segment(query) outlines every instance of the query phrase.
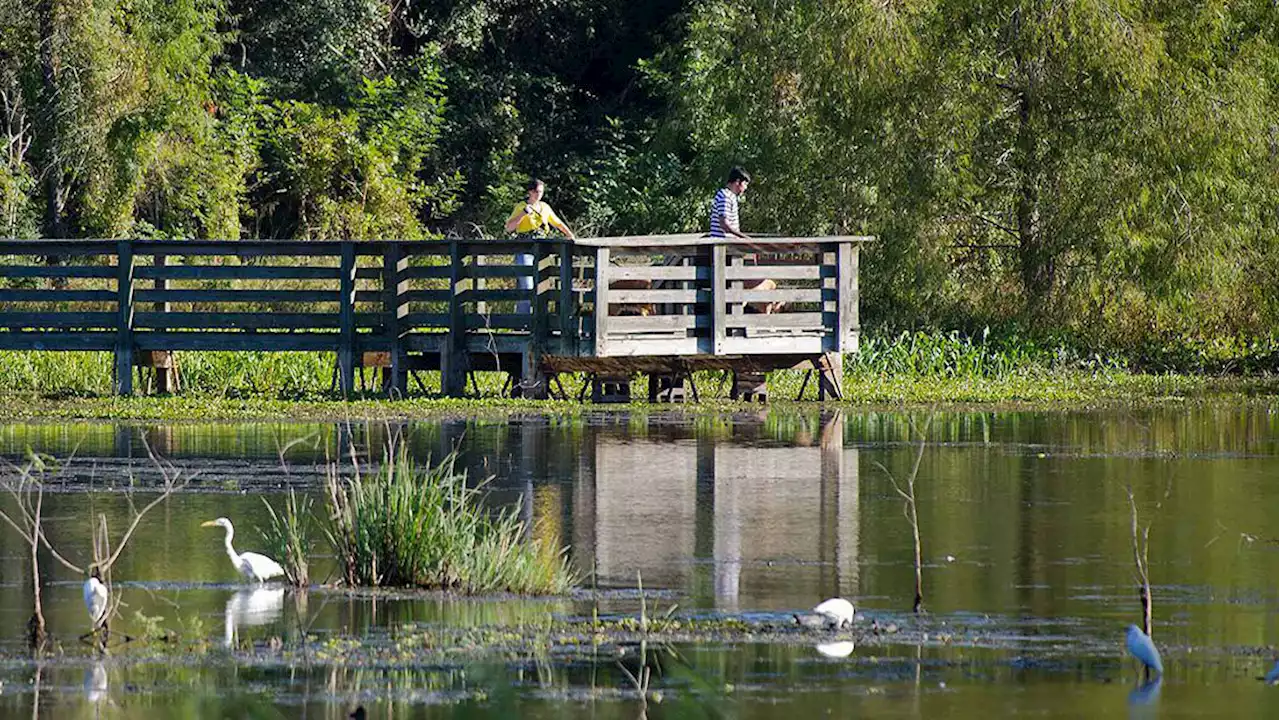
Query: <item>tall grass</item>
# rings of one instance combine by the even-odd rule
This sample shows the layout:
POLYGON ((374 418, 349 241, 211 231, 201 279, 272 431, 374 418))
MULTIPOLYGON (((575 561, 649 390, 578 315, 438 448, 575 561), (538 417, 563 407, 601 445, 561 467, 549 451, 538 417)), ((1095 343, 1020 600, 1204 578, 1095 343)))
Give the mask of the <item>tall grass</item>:
POLYGON ((512 508, 494 513, 482 505, 483 493, 467 486, 465 473, 456 472, 453 455, 434 467, 418 468, 401 445, 387 450, 377 475, 367 476, 355 473, 346 479, 331 471, 327 484, 327 503, 330 515, 325 534, 342 569, 345 582, 352 586, 407 586, 448 589, 469 593, 503 591, 526 594, 550 594, 566 592, 575 582, 562 550, 525 537, 525 528, 512 508))
POLYGON ((315 544, 311 526, 313 501, 309 495, 297 495, 291 488, 283 508, 279 512, 263 498, 263 502, 268 512, 270 525, 260 531, 272 558, 277 558, 284 569, 287 581, 295 587, 306 587, 310 584, 309 567, 309 557, 315 544))

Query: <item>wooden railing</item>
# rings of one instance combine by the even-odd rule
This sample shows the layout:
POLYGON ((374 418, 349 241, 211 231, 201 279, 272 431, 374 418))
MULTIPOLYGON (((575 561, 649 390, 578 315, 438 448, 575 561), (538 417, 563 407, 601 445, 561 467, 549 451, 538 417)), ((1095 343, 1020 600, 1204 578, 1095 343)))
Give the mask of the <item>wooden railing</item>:
POLYGON ((115 352, 117 391, 132 392, 131 370, 140 352, 201 350, 335 351, 341 388, 348 391, 366 352, 386 354, 394 387, 403 393, 409 358, 428 354, 443 374, 445 392, 456 393, 476 356, 521 356, 527 372, 537 374, 544 358, 675 357, 849 352, 856 349, 858 334, 857 262, 861 237, 773 238, 745 243, 687 235, 562 241, 92 241, 0 241, 0 350, 94 350, 115 352), (519 255, 532 255, 532 265, 518 263, 519 255))

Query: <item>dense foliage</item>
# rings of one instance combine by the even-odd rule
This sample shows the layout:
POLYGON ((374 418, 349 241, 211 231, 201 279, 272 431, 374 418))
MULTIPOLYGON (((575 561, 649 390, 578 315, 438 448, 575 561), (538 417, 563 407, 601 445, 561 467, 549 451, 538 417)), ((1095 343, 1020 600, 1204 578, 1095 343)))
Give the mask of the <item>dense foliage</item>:
POLYGON ((549 0, 539 3, 357 0, 8 0, 0 4, 0 235, 9 237, 428 238, 452 233, 494 235, 530 173, 547 178, 552 202, 580 235, 698 230, 705 224, 706 202, 731 164, 745 164, 756 176, 742 211, 747 230, 796 233, 857 232, 879 237, 863 265, 864 324, 892 331, 922 328, 1073 338, 1082 351, 1128 349, 1131 357, 1199 353, 1274 356, 1277 312, 1277 11, 1275 3, 1177 0, 950 0, 698 1, 549 0))

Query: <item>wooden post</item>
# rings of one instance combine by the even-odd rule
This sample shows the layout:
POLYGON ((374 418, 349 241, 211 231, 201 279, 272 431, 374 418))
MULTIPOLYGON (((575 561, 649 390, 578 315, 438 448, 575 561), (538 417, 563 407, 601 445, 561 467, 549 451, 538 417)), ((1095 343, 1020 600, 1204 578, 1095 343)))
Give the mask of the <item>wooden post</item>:
POLYGON ((339 390, 344 396, 352 392, 354 376, 356 350, 355 345, 356 338, 354 318, 355 288, 355 241, 345 240, 341 244, 340 267, 339 314, 339 341, 338 356, 339 390))
POLYGON ((853 352, 857 351, 858 313, 857 250, 848 242, 838 242, 836 256, 837 274, 837 321, 835 350, 842 352, 853 352))
POLYGON ((711 295, 712 327, 712 352, 716 355, 722 354, 726 335, 726 304, 725 300, 726 284, 727 247, 722 244, 715 244, 712 249, 712 280, 711 295))
POLYGON ((528 398, 543 399, 547 398, 548 386, 547 379, 542 371, 541 359, 548 344, 549 335, 547 319, 548 304, 542 292, 542 263, 548 256, 546 243, 535 240, 533 249, 532 288, 530 295, 531 316, 529 342, 523 355, 523 364, 521 378, 521 395, 528 398))
POLYGON ((133 245, 131 240, 117 240, 117 335, 115 347, 115 384, 117 393, 124 396, 131 395, 133 390, 133 380, 132 376, 134 348, 132 331, 133 313, 133 282, 134 268, 133 245))
POLYGON ((609 247, 599 247, 596 251, 596 261, 594 287, 595 298, 594 303, 594 338, 595 356, 602 357, 607 355, 608 313, 609 297, 609 271, 610 251, 609 247))
POLYGON ((450 397, 460 397, 465 393, 466 371, 466 338, 465 317, 461 294, 464 289, 464 282, 462 278, 462 266, 463 262, 459 240, 450 240, 449 304, 449 327, 446 339, 441 348, 441 385, 443 394, 450 397))
MULTIPOLYGON (((171 351, 163 351, 166 362, 155 362, 153 370, 156 378, 156 390, 160 393, 172 393, 178 389, 177 375, 178 371, 176 362, 171 351)), ((153 265, 157 268, 162 268, 168 266, 168 256, 164 254, 155 254, 153 265)), ((153 283, 154 289, 158 291, 167 290, 167 279, 158 274, 153 283)), ((171 304, 167 301, 155 303, 153 308, 155 312, 166 313, 171 312, 171 304)))
POLYGON ((573 257, 569 240, 564 240, 559 245, 559 292, 557 302, 557 312, 560 329, 560 337, 559 352, 563 355, 577 355, 576 344, 577 338, 576 327, 572 327, 574 314, 573 271, 573 257))
POLYGON ((385 370, 389 375, 389 382, 384 383, 386 392, 393 398, 404 398, 408 391, 408 374, 402 338, 401 320, 407 315, 408 305, 402 302, 403 293, 407 290, 407 281, 401 281, 401 274, 408 269, 401 242, 389 242, 384 250, 383 263, 383 297, 384 329, 390 345, 390 366, 385 370))

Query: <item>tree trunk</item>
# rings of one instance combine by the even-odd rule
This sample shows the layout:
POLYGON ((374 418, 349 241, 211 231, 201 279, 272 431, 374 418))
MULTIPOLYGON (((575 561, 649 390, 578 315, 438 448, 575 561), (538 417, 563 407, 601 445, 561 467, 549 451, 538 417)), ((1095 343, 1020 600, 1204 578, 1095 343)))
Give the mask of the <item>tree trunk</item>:
MULTIPOLYGON (((61 156, 61 126, 55 50, 56 33, 54 0, 38 0, 36 6, 39 36, 39 59, 41 71, 41 99, 36 115, 43 120, 37 124, 37 132, 41 154, 41 173, 44 189, 44 214, 42 235, 47 238, 65 238, 66 234, 63 222, 63 177, 61 156)), ((51 256, 45 261, 51 265, 60 263, 60 257, 51 256)))
MULTIPOLYGON (((30 646, 34 649, 42 648, 45 644, 47 639, 46 625, 42 610, 41 586, 37 553, 38 547, 38 541, 33 539, 31 546, 31 562, 33 589, 33 613, 28 623, 28 639, 30 646)), ((33 537, 38 538, 38 534, 33 537)))

